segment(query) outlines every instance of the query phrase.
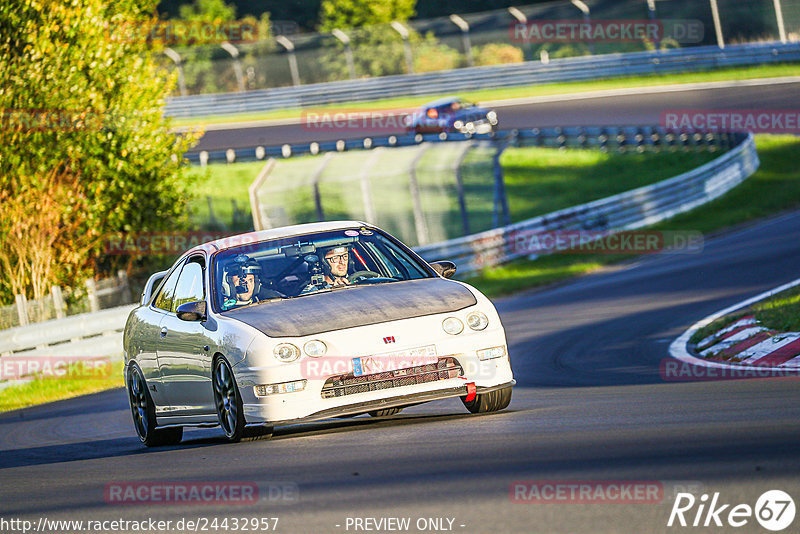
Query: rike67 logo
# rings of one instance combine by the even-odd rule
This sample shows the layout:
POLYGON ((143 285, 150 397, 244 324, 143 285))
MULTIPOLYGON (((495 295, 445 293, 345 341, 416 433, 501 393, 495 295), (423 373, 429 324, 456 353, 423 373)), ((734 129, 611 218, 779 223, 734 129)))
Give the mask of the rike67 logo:
POLYGON ((787 493, 780 490, 769 490, 762 494, 757 500, 754 507, 747 504, 732 505, 721 501, 719 492, 715 492, 711 497, 707 494, 700 495, 699 499, 690 493, 678 493, 667 523, 668 527, 676 526, 687 527, 730 527, 737 528, 750 524, 753 517, 764 528, 771 531, 781 531, 792 525, 795 518, 796 509, 794 501, 787 493))

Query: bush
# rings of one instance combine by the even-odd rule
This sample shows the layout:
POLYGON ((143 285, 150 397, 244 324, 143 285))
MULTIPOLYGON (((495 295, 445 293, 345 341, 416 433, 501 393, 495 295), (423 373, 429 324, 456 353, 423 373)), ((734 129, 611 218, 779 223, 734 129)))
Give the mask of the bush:
POLYGON ((105 239, 126 232, 149 232, 180 229, 183 223, 189 185, 184 174, 183 153, 195 140, 191 137, 178 137, 170 132, 169 123, 163 116, 162 103, 175 81, 162 76, 147 43, 134 39, 118 39, 112 29, 125 24, 146 24, 156 7, 156 0, 80 0, 32 3, 27 0, 7 0, 0 5, 0 107, 3 141, 0 145, 0 189, 4 197, 0 205, 0 249, 5 267, 0 270, 0 302, 13 302, 14 291, 37 299, 53 283, 75 287, 87 276, 131 265, 130 257, 103 255, 105 239), (49 233, 35 240, 34 233, 49 233), (19 245, 22 238, 30 245, 19 245))
POLYGON ((432 33, 428 33, 423 41, 413 48, 414 66, 415 72, 426 72, 446 70, 450 70, 459 67, 462 62, 462 55, 456 50, 437 41, 432 33))
POLYGON ((523 62, 524 59, 523 52, 520 48, 507 44, 491 43, 475 49, 475 65, 491 65, 515 63, 523 62))

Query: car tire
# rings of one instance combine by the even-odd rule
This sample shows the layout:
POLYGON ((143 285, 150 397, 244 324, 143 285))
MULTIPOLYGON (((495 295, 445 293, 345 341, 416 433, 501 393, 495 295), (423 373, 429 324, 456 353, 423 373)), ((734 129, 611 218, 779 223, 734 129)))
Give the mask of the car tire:
POLYGON ((368 412, 370 416, 375 417, 385 417, 394 415, 402 411, 403 407, 397 407, 395 408, 389 408, 380 410, 376 410, 368 412))
POLYGON ((223 357, 215 358, 212 373, 212 383, 215 405, 219 423, 227 440, 231 442, 250 441, 269 439, 273 432, 273 427, 264 425, 247 427, 244 416, 243 403, 234 375, 228 363, 223 357))
POLYGON ((467 409, 472 413, 486 413, 498 411, 506 408, 510 404, 512 393, 512 386, 486 393, 476 395, 474 399, 470 401, 466 401, 466 396, 462 396, 461 399, 467 409))
POLYGON ((183 427, 175 427, 160 429, 156 428, 155 406, 150 395, 142 371, 135 362, 129 365, 127 376, 127 386, 131 411, 135 429, 140 440, 145 446, 150 447, 173 445, 180 443, 183 433, 183 427))

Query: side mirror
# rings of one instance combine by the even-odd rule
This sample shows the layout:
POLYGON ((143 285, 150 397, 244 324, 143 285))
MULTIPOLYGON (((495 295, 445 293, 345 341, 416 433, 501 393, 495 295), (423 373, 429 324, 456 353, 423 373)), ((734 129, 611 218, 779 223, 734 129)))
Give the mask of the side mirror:
POLYGON ((441 276, 445 278, 451 278, 456 272, 456 266, 453 262, 449 261, 437 261, 430 264, 433 269, 441 276))
POLYGON ((182 320, 191 322, 205 320, 206 318, 206 301, 194 301, 192 302, 184 303, 177 308, 176 313, 177 317, 182 320))

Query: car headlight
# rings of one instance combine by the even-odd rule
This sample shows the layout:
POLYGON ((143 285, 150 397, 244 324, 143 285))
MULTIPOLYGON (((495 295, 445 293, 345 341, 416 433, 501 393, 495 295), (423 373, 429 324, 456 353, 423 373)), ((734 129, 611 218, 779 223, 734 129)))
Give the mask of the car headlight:
POLYGON ((445 332, 452 335, 456 335, 462 332, 464 328, 463 322, 454 317, 448 317, 443 321, 442 326, 445 332))
POLYGON ((325 355, 328 348, 324 342, 317 340, 311 340, 304 344, 303 350, 308 356, 315 357, 319 357, 325 355))
POLYGON ((472 312, 467 317, 467 325, 473 330, 479 331, 483 330, 487 327, 489 322, 487 316, 480 312, 472 312))
POLYGON ((489 111, 486 116, 487 118, 492 124, 496 124, 497 120, 497 116, 495 111, 489 111))
POLYGON ((280 344, 275 347, 273 352, 276 359, 283 362, 290 362, 294 361, 298 359, 300 355, 300 351, 296 346, 286 343, 288 344, 280 344))
POLYGON ((459 129, 463 127, 463 122, 459 120, 458 120, 453 123, 454 128, 459 129))

